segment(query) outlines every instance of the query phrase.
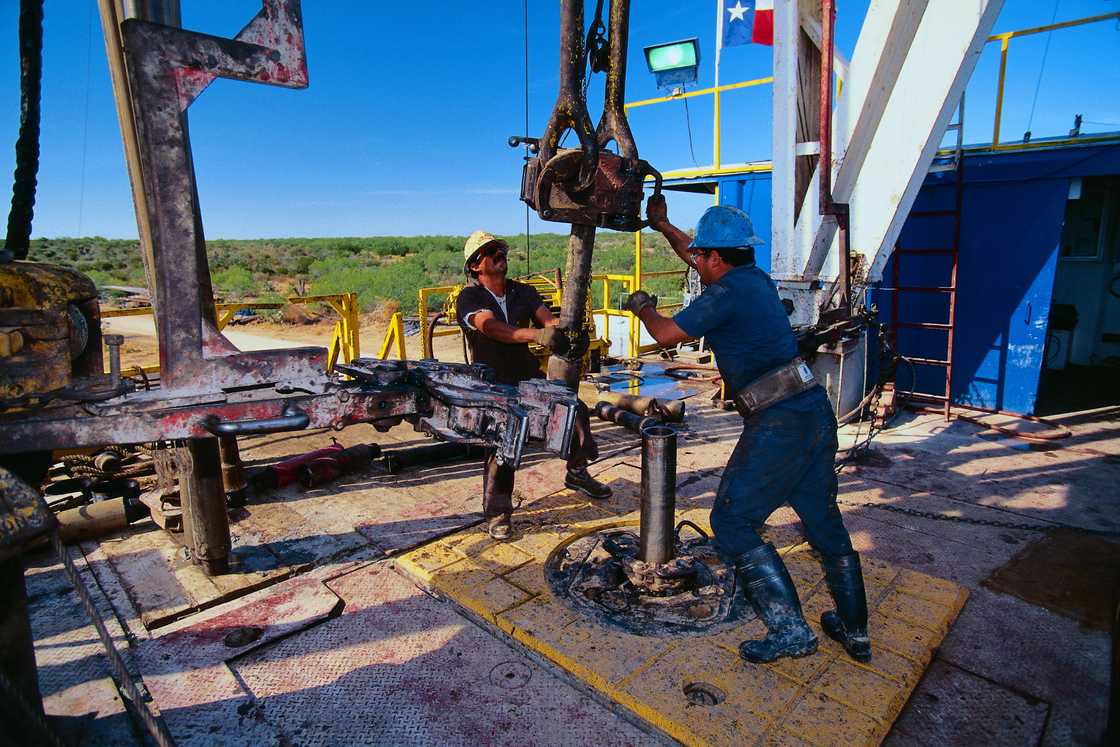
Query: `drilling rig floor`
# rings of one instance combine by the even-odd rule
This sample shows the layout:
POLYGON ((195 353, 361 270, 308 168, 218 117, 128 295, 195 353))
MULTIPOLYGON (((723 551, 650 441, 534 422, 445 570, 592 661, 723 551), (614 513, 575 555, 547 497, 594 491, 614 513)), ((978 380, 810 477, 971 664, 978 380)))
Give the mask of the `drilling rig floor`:
MULTIPOLYGON (((232 573, 205 578, 170 535, 146 518, 111 536, 67 546, 66 555, 89 600, 75 592, 65 567, 47 551, 28 557, 27 595, 44 709, 59 735, 79 744, 138 744, 145 713, 178 745, 316 743, 624 745, 667 744, 1034 744, 1048 731, 1083 744, 1104 728, 1099 683, 1107 681, 1109 638, 1092 620, 1016 585, 1033 547, 1045 545, 1051 557, 1062 535, 1042 532, 1056 523, 1115 530, 1117 464, 1079 447, 1042 451, 960 420, 947 427, 940 415, 905 414, 877 437, 871 450, 840 474, 840 508, 864 563, 871 612, 872 661, 853 663, 816 625, 829 604, 819 564, 803 542, 795 514, 784 508, 773 515, 765 533, 785 557, 821 649, 813 656, 756 667, 737 659, 737 643, 762 631, 749 614, 724 626, 675 634, 638 635, 590 616, 559 596, 548 575, 549 563, 601 529, 632 530, 638 518, 641 455, 638 435, 609 421, 593 422, 602 457, 590 470, 615 490, 610 501, 591 501, 563 488, 563 460, 542 452, 528 452, 518 476, 519 501, 510 542, 493 542, 480 528, 478 458, 414 467, 390 474, 377 463, 320 488, 289 486, 255 498, 231 514, 232 573), (89 615, 91 609, 115 647, 108 657, 89 615)), ((690 519, 703 531, 722 467, 738 435, 740 419, 693 396, 678 432, 676 520, 690 519)), ((361 424, 337 431, 242 438, 242 457, 250 469, 328 445, 332 435, 345 445, 377 441, 386 454, 430 442, 404 426, 381 433, 361 424)), ((1093 450, 1120 453, 1112 421, 1090 418, 1068 424, 1093 450)), ((860 439, 854 424, 841 431, 842 446, 860 439)), ((1120 543, 1100 538, 1113 553, 1120 543)))

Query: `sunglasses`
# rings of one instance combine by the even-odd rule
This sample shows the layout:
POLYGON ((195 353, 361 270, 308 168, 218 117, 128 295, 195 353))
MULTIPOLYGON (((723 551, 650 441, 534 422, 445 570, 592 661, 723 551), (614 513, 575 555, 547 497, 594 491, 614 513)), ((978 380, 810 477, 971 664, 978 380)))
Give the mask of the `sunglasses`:
POLYGON ((694 248, 693 249, 689 249, 687 253, 692 260, 695 260, 701 257, 705 257, 712 250, 708 249, 694 248))
POLYGON ((507 250, 499 245, 492 244, 482 248, 478 251, 477 255, 479 259, 498 256, 506 256, 507 250))

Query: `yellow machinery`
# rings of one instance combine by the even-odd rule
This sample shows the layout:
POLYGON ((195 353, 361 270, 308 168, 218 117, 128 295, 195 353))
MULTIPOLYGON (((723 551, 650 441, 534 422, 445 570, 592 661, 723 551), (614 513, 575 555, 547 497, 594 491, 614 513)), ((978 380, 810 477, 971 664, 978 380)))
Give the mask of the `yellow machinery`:
POLYGON ((16 406, 20 403, 49 396, 74 387, 80 381, 103 371, 98 303, 95 285, 88 277, 76 271, 53 265, 22 261, 12 261, 0 264, 0 409, 16 406))

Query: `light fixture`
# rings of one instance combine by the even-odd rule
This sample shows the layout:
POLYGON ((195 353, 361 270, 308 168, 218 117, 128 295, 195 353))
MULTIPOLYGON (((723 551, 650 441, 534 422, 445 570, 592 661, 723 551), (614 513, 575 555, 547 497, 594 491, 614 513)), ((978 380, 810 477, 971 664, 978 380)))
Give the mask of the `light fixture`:
POLYGON ((658 87, 667 89, 685 85, 696 81, 700 54, 698 38, 693 38, 667 43, 652 45, 643 48, 648 68, 654 74, 658 87))

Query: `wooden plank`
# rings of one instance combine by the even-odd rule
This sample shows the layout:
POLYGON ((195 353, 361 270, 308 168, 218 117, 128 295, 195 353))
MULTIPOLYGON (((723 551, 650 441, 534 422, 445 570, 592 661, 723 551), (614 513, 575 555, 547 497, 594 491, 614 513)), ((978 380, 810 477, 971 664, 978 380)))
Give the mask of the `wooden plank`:
MULTIPOLYGON (((851 204, 852 245, 866 256, 870 281, 878 279, 932 161, 944 131, 954 115, 960 97, 978 60, 986 40, 1003 4, 1003 0, 958 0, 928 4, 909 47, 917 52, 906 57, 863 158, 862 168, 837 174, 836 189, 843 189, 851 204)), ((830 251, 813 247, 803 272, 814 277, 832 274, 837 242, 833 236, 830 251)), ((852 77, 856 76, 855 66, 860 63, 858 47, 853 60, 852 77)), ((849 148, 849 161, 857 155, 855 142, 849 148)), ((860 138, 868 136, 861 128, 860 138)))
MULTIPOLYGON (((833 193, 835 202, 844 203, 850 200, 854 185, 874 140, 881 120, 928 4, 928 0, 874 0, 868 9, 841 94, 837 99, 833 119, 833 193)), ((797 251, 804 265, 802 276, 809 278, 818 278, 828 258, 828 267, 824 275, 835 276, 838 266, 835 253, 836 222, 822 219, 816 205, 819 189, 819 174, 815 174, 804 200, 795 232, 797 251)))

